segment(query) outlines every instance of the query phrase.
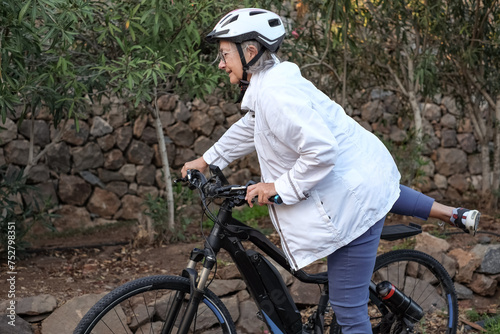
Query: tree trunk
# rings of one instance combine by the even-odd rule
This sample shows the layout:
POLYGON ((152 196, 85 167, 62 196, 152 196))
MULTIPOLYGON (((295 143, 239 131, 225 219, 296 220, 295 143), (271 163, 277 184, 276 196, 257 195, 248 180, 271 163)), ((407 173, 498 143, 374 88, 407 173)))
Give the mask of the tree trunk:
POLYGON ((154 93, 155 97, 155 107, 153 112, 155 121, 155 126, 157 138, 159 145, 160 154, 162 162, 164 178, 166 189, 166 194, 168 213, 168 226, 170 230, 173 230, 175 226, 174 217, 175 217, 174 206, 173 191, 170 171, 168 158, 167 154, 165 141, 164 137, 162 124, 159 116, 159 112, 157 102, 158 97, 155 89, 154 93))
POLYGON ((489 145, 488 141, 480 141, 481 156, 482 170, 482 187, 481 192, 483 199, 487 199, 490 194, 491 176, 490 160, 489 149, 489 145))
POLYGON ((42 158, 49 149, 59 142, 61 138, 65 128, 67 122, 67 118, 60 126, 60 129, 54 139, 50 143, 46 145, 42 151, 38 153, 36 157, 34 157, 34 122, 35 118, 33 116, 32 123, 30 129, 29 150, 29 154, 28 163, 23 172, 23 177, 27 177, 32 168, 37 165, 38 161, 42 158))
POLYGON ((413 112, 415 125, 415 129, 416 137, 418 141, 419 144, 422 144, 423 132, 422 116, 422 112, 417 99, 416 94, 414 91, 410 90, 408 92, 409 97, 409 101, 413 112))
POLYGON ((496 99, 495 111, 493 127, 495 140, 494 145, 494 159, 492 179, 492 194, 490 203, 490 207, 494 209, 498 209, 498 201, 500 194, 500 95, 498 95, 496 99))

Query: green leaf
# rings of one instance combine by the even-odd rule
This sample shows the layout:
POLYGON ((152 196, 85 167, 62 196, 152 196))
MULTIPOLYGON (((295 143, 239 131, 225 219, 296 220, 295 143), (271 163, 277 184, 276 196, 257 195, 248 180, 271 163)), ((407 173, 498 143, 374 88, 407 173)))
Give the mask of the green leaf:
POLYGON ((134 85, 134 83, 133 78, 131 74, 130 73, 127 77, 128 87, 131 91, 133 89, 134 85))
POLYGON ((136 14, 141 5, 141 3, 138 3, 134 8, 131 14, 131 16, 137 15, 136 14))
POLYGON ((20 24, 23 19, 25 14, 29 7, 31 3, 31 0, 27 1, 25 5, 24 5, 19 13, 18 17, 18 21, 20 24))
POLYGON ((154 84, 155 87, 159 86, 158 85, 157 75, 156 72, 152 72, 154 84))

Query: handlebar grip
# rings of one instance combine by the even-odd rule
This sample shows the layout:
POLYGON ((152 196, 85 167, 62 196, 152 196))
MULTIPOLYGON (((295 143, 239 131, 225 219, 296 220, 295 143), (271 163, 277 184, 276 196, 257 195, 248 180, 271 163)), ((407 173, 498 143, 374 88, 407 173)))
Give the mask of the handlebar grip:
POLYGON ((278 195, 274 195, 276 196, 272 196, 268 199, 269 201, 279 205, 283 203, 282 198, 278 195))

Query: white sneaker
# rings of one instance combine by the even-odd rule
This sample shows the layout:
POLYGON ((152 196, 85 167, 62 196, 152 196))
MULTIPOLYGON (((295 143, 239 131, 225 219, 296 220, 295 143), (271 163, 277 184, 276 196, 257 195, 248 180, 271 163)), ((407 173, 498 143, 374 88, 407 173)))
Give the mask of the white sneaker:
POLYGON ((465 232, 474 235, 476 234, 480 217, 480 212, 477 210, 471 210, 459 207, 453 210, 453 214, 450 220, 453 224, 455 226, 461 229, 465 232))

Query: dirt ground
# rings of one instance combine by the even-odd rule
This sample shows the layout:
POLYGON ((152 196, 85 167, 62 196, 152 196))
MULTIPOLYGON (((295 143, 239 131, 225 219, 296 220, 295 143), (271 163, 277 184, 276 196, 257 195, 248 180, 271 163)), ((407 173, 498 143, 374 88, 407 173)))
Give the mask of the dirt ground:
MULTIPOLYGON (((16 261, 16 298, 20 298, 42 294, 50 294, 56 297, 60 306, 73 297, 85 294, 106 292, 128 281, 145 276, 160 274, 179 275, 187 262, 189 252, 195 247, 202 247, 202 241, 199 223, 192 223, 185 233, 191 236, 197 236, 195 241, 171 244, 153 247, 149 246, 137 246, 134 242, 136 231, 129 226, 104 230, 90 235, 78 235, 62 238, 41 238, 34 240, 31 248, 16 261)), ((479 233, 474 237, 463 233, 448 235, 447 240, 454 246, 470 249, 483 238, 489 237, 494 244, 500 242, 500 238, 492 234, 479 233)), ((498 311, 499 295, 492 298, 477 298, 472 301, 461 301, 461 311, 472 308, 492 313, 498 311)), ((500 236, 500 216, 483 211, 479 231, 490 232, 500 236)), ((436 228, 437 222, 425 222, 398 216, 390 216, 385 224, 406 223, 412 221, 420 224, 425 223, 424 229, 436 228)), ((2 277, 0 281, 0 300, 7 299, 8 286, 6 280, 2 277)), ((394 246, 394 242, 383 242, 380 247, 380 252, 386 252, 394 246)), ((3 277, 7 270, 5 254, 1 254, 1 270, 3 277)), ((231 259, 223 253, 218 257, 222 266, 231 259)), ((259 224, 270 229, 272 223, 267 219, 263 219, 259 224)), ((444 231, 455 232, 460 230, 448 228, 444 231)), ((277 237, 271 235, 271 238, 277 241, 277 237)))

